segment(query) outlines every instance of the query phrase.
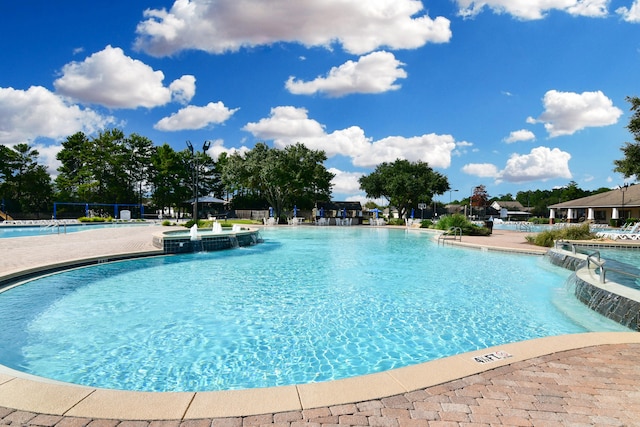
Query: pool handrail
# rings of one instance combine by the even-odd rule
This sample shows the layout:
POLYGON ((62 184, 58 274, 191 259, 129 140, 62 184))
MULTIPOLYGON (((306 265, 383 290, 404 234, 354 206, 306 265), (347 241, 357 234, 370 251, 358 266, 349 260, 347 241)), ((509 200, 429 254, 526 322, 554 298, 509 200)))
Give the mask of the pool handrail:
POLYGON ((441 234, 438 238, 438 246, 441 240, 442 240, 444 247, 444 241, 447 240, 456 240, 461 241, 462 235, 462 228, 460 227, 452 226, 446 231, 441 234))
POLYGON ((57 229, 57 234, 60 234, 60 229, 61 225, 63 226, 64 234, 68 233, 67 232, 67 228, 66 223, 62 223, 62 224, 58 221, 56 220, 51 221, 53 222, 46 223, 46 225, 41 225, 41 228, 44 228, 45 231, 50 228, 52 228, 56 227, 57 229))
POLYGON ((588 253, 586 260, 587 268, 591 268, 592 262, 596 267, 594 271, 599 277, 599 282, 603 285, 606 281, 606 276, 607 272, 613 272, 637 279, 640 279, 640 275, 639 275, 622 270, 621 269, 605 267, 606 260, 601 259, 599 250, 589 254, 588 253), (593 257, 597 255, 597 259, 593 257), (599 269, 599 272, 596 270, 599 269))
MULTIPOLYGON (((586 264, 587 268, 591 268, 592 263, 596 266, 593 270, 599 277, 599 282, 603 285, 606 281, 606 276, 607 272, 613 272, 638 279, 640 279, 640 276, 620 269, 609 267, 605 268, 606 260, 601 259, 600 251, 595 251, 586 255, 586 264), (593 257, 597 255, 597 259, 593 257)), ((555 243, 555 249, 563 249, 563 246, 569 246, 573 255, 577 253, 576 245, 571 242, 561 240, 557 240, 555 243)))

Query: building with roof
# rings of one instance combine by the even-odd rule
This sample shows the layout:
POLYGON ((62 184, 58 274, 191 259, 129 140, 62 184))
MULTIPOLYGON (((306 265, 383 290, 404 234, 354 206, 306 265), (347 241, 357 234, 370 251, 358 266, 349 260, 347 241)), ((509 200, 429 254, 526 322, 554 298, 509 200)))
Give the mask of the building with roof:
POLYGON ((488 213, 492 215, 498 215, 501 219, 508 220, 516 219, 517 220, 526 220, 531 214, 520 202, 516 201, 494 201, 490 206, 491 209, 488 213))
POLYGON ((549 218, 551 223, 558 218, 566 218, 568 222, 577 222, 585 220, 600 223, 608 223, 612 220, 621 220, 640 217, 640 185, 626 185, 606 192, 586 197, 559 203, 548 206, 550 210, 549 218))

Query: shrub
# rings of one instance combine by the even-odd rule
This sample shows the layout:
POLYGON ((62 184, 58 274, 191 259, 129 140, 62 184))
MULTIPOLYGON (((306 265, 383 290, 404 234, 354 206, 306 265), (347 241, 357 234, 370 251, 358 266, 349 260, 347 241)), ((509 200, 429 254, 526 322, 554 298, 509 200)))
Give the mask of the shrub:
POLYGON ((401 226, 405 225, 405 220, 401 218, 390 218, 388 221, 388 225, 394 225, 401 226))
POLYGON ((169 226, 171 225, 171 221, 167 220, 165 220, 161 222, 162 226, 169 226))
POLYGON ((463 229, 463 230, 473 224, 468 221, 464 215, 458 214, 447 216, 441 217, 439 221, 436 223, 435 227, 438 229, 444 230, 448 229, 452 227, 459 227, 463 229))
POLYGON ((447 230, 452 227, 458 227, 462 229, 462 234, 467 235, 474 235, 485 236, 491 233, 489 229, 485 227, 481 227, 467 220, 466 216, 459 214, 448 216, 444 216, 436 223, 435 228, 442 230, 447 230))
POLYGON ((527 236, 526 240, 538 246, 548 247, 552 247, 555 240, 590 240, 594 238, 594 234, 590 232, 589 225, 586 223, 579 226, 571 226, 566 228, 553 230, 544 231, 539 233, 535 236, 527 236))
POLYGON ((573 226, 563 229, 564 232, 562 238, 569 240, 589 240, 594 238, 594 236, 591 232, 589 228, 589 224, 587 223, 578 226, 573 226))
MULTIPOLYGON (((191 228, 196 222, 196 221, 192 219, 188 221, 183 225, 187 228, 191 228)), ((205 223, 205 221, 203 220, 198 220, 197 222, 198 228, 200 228, 204 227, 205 223)))
POLYGON ((78 218, 79 223, 80 222, 105 222, 106 220, 105 218, 99 217, 82 217, 78 218))
POLYGON ((422 220, 421 223, 420 228, 430 228, 434 224, 431 220, 427 219, 428 220, 422 220))
POLYGON ((532 243, 538 246, 547 247, 552 247, 555 240, 559 239, 561 234, 561 230, 547 230, 549 231, 544 231, 534 236, 527 236, 527 240, 532 243))
POLYGON ((612 227, 620 227, 624 224, 624 220, 622 219, 617 219, 611 218, 609 221, 609 225, 612 227))

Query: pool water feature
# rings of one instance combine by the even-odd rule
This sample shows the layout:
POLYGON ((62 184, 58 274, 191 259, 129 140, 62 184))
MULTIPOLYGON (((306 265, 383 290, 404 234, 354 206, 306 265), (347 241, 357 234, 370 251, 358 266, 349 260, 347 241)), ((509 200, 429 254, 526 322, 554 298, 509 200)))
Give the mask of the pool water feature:
POLYGON ((570 273, 537 257, 437 246, 427 233, 394 229, 349 227, 293 227, 262 230, 263 244, 231 251, 207 252, 105 264, 52 275, 9 290, 0 295, 0 363, 25 372, 67 382, 105 388, 156 391, 203 391, 262 387, 323 381, 378 372, 505 343, 540 337, 589 331, 628 330, 599 318, 591 322, 592 313, 585 307, 571 307, 572 316, 567 316, 557 301, 566 298, 565 280, 570 273), (587 321, 574 322, 583 312, 587 321))

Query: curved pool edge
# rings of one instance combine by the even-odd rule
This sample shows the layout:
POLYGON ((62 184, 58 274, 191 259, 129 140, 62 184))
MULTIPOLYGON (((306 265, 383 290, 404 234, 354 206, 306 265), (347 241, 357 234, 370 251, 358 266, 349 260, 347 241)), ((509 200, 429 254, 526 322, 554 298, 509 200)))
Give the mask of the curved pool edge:
POLYGON ((327 382, 257 389, 197 392, 143 392, 108 390, 53 382, 6 369, 0 369, 0 406, 29 412, 70 417, 133 420, 191 420, 195 419, 241 417, 315 409, 368 401, 404 394, 453 381, 515 363, 569 350, 613 344, 640 344, 640 332, 595 332, 541 338, 482 349, 412 366, 374 374, 327 382))
MULTIPOLYGON (((41 414, 88 418, 132 420, 186 420, 208 418, 244 417, 272 413, 284 413, 373 400, 402 394, 488 371, 517 362, 568 350, 612 344, 640 344, 640 332, 595 332, 542 338, 483 349, 381 373, 327 382, 258 389, 200 392, 143 392, 108 390, 62 383, 14 371, 0 365, 0 407, 41 414), (503 358, 506 352, 512 357, 503 358), (485 364, 474 359, 479 357, 485 364)), ((127 252, 124 248, 143 245, 124 233, 117 245, 107 245, 96 259, 112 257, 115 252, 120 256, 137 257, 136 251, 127 252)), ((54 264, 33 253, 34 257, 33 271, 41 270, 54 264)), ((68 265, 83 261, 75 258, 58 263, 68 265)), ((140 251, 162 253, 154 249, 140 247, 140 251)), ((145 241, 150 244, 150 232, 145 241)))

